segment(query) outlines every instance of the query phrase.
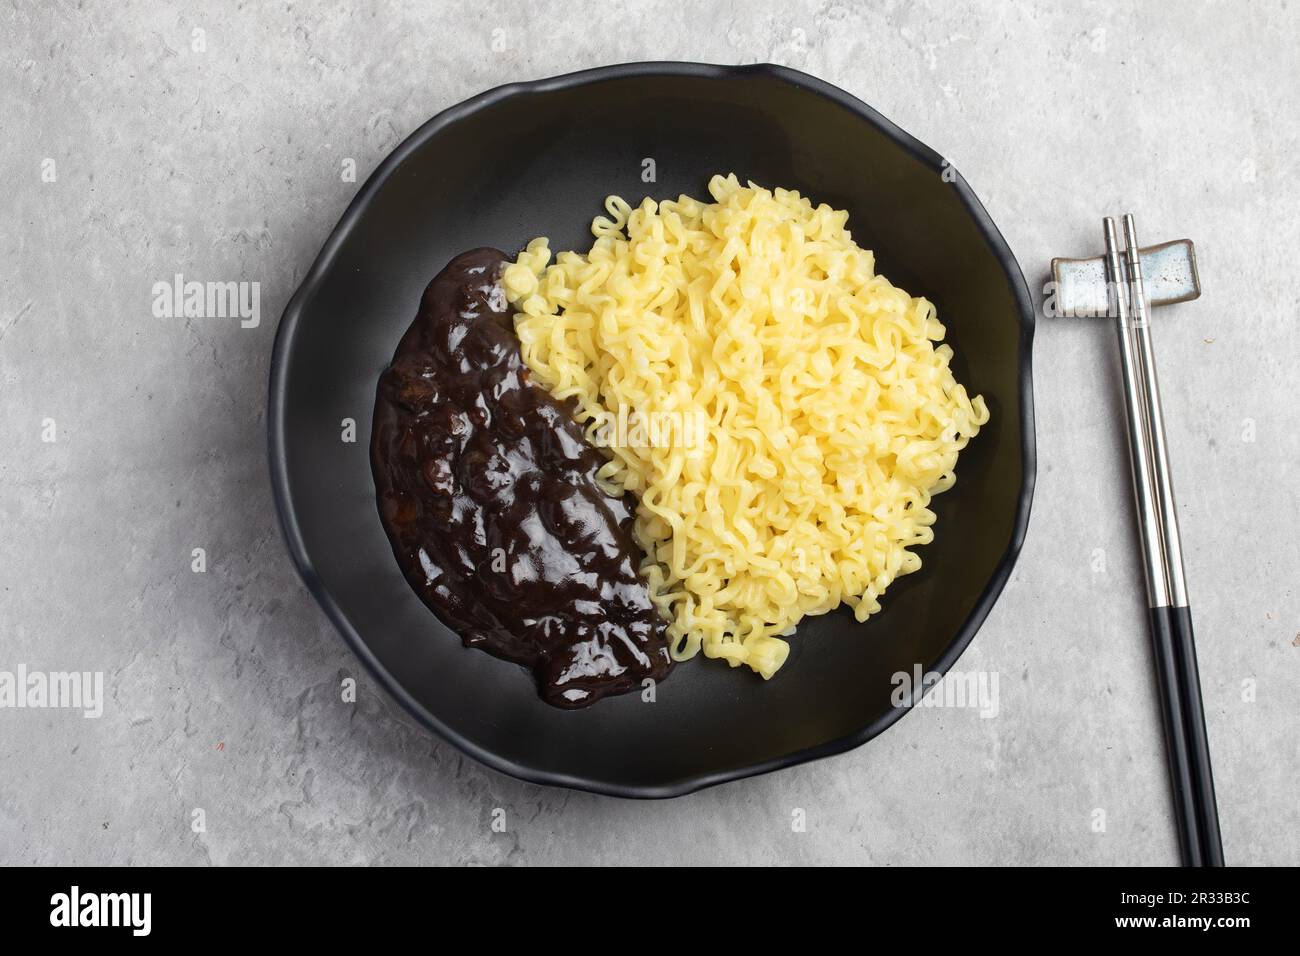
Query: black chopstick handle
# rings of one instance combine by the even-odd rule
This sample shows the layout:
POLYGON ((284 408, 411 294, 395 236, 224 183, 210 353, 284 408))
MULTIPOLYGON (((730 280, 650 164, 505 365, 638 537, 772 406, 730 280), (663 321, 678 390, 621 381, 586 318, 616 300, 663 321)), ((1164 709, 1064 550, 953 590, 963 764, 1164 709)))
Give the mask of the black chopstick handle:
POLYGON ((1150 607, 1151 635, 1163 723, 1165 732, 1179 843, 1184 866, 1197 867, 1204 865, 1200 824, 1193 779, 1192 758, 1186 725, 1182 693, 1183 681, 1177 642, 1175 638, 1174 609, 1168 606, 1150 607))
POLYGON ((1224 859, 1197 660, 1190 609, 1184 606, 1169 608, 1172 635, 1190 763, 1191 776, 1201 843, 1202 866, 1224 867, 1224 859))

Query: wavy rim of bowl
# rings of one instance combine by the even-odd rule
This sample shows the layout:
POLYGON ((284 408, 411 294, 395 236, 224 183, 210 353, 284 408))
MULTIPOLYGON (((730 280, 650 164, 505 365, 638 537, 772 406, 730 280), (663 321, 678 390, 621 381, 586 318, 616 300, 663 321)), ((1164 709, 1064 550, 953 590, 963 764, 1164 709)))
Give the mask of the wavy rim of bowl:
POLYGON ((391 696, 428 729, 488 767, 534 784, 563 787, 625 798, 668 798, 842 753, 859 747, 898 721, 911 706, 893 708, 858 731, 833 740, 743 767, 690 776, 657 786, 627 785, 540 769, 508 760, 458 734, 415 699, 374 655, 316 573, 305 548, 288 486, 284 436, 285 368, 302 312, 331 266, 338 249, 386 181, 414 151, 446 127, 475 112, 512 97, 570 89, 617 78, 662 76, 718 79, 751 74, 768 75, 826 99, 856 114, 938 173, 944 171, 999 262, 1016 301, 1021 326, 1019 372, 1023 471, 1017 511, 1008 546, 966 620, 931 671, 943 675, 953 666, 983 624, 1009 578, 1026 536, 1036 475, 1035 443, 1031 361, 1035 319, 1030 294, 1018 262, 991 218, 960 173, 933 150, 856 97, 816 77, 774 63, 739 66, 667 61, 648 61, 600 67, 532 81, 517 82, 495 87, 441 111, 412 132, 377 166, 350 203, 283 312, 273 345, 268 402, 268 451, 271 482, 282 534, 302 580, 355 654, 391 696))

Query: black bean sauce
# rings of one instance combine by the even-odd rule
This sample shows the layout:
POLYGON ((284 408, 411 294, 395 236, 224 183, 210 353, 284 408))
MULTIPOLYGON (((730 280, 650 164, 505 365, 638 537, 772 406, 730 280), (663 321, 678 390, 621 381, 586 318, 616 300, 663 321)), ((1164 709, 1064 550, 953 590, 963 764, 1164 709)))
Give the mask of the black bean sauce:
POLYGON ((495 249, 476 249, 454 258, 426 289, 418 313, 379 382, 371 451, 380 514, 402 571, 425 603, 469 645, 532 668, 547 703, 574 708, 638 687, 644 678, 662 679, 671 667, 663 621, 637 571, 640 553, 631 536, 632 514, 628 501, 606 495, 594 481, 604 455, 588 444, 569 407, 529 381, 499 278, 506 257, 495 249))

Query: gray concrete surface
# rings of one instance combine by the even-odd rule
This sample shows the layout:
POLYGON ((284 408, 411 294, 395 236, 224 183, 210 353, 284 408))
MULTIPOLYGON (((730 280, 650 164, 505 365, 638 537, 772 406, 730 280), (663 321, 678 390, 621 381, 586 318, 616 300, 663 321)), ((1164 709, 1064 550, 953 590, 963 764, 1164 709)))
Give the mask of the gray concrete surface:
POLYGON ((1199 247, 1205 297, 1155 317, 1228 859, 1241 864, 1300 863, 1300 580, 1295 251, 1300 245, 1295 4, 872 4, 814 2, 437 4, 86 4, 16 0, 0 9, 0 669, 103 671, 106 701, 99 720, 61 709, 0 709, 0 863, 850 863, 1149 864, 1176 860, 1116 403, 1112 335, 1087 321, 1041 321, 1035 354, 1040 474, 1031 530, 1013 580, 961 665, 1001 675, 998 718, 963 709, 918 712, 857 752, 670 802, 633 803, 529 786, 486 770, 420 731, 361 671, 296 577, 278 535, 264 462, 265 384, 277 316, 356 188, 339 174, 348 157, 363 178, 409 132, 439 109, 500 83, 626 60, 778 61, 816 74, 859 96, 950 157, 970 180, 1038 288, 1051 256, 1094 252, 1102 214, 1134 210, 1148 240, 1191 236, 1199 247), (260 281, 262 324, 154 318, 150 289, 180 271, 191 278, 260 281), (343 675, 358 678, 357 703, 339 700, 343 675), (206 549, 207 573, 191 571, 194 547, 206 549))

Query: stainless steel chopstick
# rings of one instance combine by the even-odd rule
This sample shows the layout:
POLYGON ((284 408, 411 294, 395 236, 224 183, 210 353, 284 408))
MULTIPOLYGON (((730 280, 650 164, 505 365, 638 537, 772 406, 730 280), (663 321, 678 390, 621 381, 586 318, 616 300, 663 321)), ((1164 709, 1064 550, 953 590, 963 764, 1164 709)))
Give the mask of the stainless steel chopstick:
POLYGON ((1144 377, 1137 352, 1126 296, 1124 267, 1121 263, 1114 219, 1106 216, 1104 223, 1106 251, 1105 260, 1110 296, 1118 334, 1130 460, 1151 619, 1152 640, 1167 747, 1180 850, 1186 866, 1203 866, 1199 819, 1193 786, 1191 764, 1182 697, 1182 686, 1172 630, 1167 615, 1170 598, 1157 488, 1154 476, 1144 377))
MULTIPOLYGON (((1130 336, 1142 402, 1150 491, 1154 493, 1161 563, 1166 589, 1166 601, 1151 601, 1152 629, 1160 657, 1166 643, 1172 648, 1174 670, 1193 805, 1194 832, 1199 852, 1191 855, 1190 865, 1223 866, 1224 861, 1193 631, 1187 595, 1180 534, 1170 471, 1160 394, 1150 332, 1139 244, 1132 215, 1124 215, 1123 223, 1128 280, 1127 291, 1132 313, 1130 336)), ((1108 263, 1114 241, 1114 222, 1106 219, 1108 263)), ((1116 289, 1117 299, 1123 300, 1122 290, 1116 289)), ((1178 799, 1181 814, 1185 801, 1178 799)))

